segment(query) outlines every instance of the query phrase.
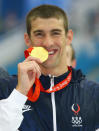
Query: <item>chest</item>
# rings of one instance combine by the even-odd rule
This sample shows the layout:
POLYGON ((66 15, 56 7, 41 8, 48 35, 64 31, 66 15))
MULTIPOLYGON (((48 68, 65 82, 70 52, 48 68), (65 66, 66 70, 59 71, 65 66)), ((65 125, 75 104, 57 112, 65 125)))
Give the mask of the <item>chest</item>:
MULTIPOLYGON (((89 105, 88 102, 81 98, 75 103, 74 94, 72 91, 70 95, 69 92, 64 90, 62 93, 61 90, 58 94, 58 92, 53 95, 55 95, 54 99, 55 101, 56 117, 57 127, 58 131, 65 131, 65 129, 68 129, 70 131, 76 131, 76 127, 77 128, 81 130, 86 127, 87 131, 89 130, 87 128, 91 129, 90 131, 94 128, 94 116, 95 112, 94 107, 94 103, 92 102, 91 101, 89 105)), ((20 130, 23 131, 48 131, 53 131, 53 109, 51 95, 49 94, 43 94, 43 92, 40 96, 39 101, 38 99, 37 103, 32 103, 28 101, 27 102, 25 106, 25 110, 23 110, 24 119, 20 127, 20 130)), ((85 131, 85 128, 84 130, 85 131)))

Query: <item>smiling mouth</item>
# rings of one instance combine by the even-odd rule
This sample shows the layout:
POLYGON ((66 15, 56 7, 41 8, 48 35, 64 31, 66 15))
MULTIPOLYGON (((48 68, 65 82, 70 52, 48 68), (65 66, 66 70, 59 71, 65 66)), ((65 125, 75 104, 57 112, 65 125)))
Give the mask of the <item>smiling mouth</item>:
POLYGON ((51 56, 55 54, 58 50, 56 49, 52 49, 54 50, 49 50, 48 53, 49 56, 51 56))

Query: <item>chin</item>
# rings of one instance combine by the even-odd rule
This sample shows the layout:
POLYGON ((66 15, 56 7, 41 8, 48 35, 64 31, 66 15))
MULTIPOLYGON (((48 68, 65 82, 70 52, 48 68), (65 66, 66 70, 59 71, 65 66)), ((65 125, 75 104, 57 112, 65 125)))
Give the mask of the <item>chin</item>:
POLYGON ((57 66, 56 62, 45 62, 41 65, 45 68, 53 68, 57 67, 57 66))

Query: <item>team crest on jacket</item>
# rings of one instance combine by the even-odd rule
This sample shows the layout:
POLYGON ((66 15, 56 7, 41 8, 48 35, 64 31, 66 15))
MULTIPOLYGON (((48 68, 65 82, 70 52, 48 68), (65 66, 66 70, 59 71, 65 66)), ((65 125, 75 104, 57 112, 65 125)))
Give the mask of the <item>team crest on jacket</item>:
POLYGON ((74 116, 72 116, 72 121, 71 119, 72 125, 72 127, 82 127, 82 119, 80 115, 79 117, 80 107, 78 104, 73 104, 71 107, 72 110, 74 114, 74 116))

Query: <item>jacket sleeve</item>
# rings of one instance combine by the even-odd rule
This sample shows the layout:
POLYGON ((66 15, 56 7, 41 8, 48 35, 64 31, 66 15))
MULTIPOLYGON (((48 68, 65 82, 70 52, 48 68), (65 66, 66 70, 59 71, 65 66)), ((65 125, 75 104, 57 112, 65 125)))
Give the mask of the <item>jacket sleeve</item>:
POLYGON ((94 104, 93 107, 95 111, 94 114, 94 119, 93 117, 95 124, 95 129, 99 129, 99 83, 97 83, 93 81, 87 81, 87 87, 89 92, 92 92, 90 93, 91 95, 90 101, 93 101, 94 104))
POLYGON ((7 99, 4 99, 0 100, 0 131, 8 131, 6 130, 13 131, 17 131, 23 119, 22 110, 23 107, 27 99, 27 97, 20 93, 15 89, 13 91, 7 99))
POLYGON ((99 83, 94 83, 95 93, 94 91, 94 96, 95 108, 96 112, 95 113, 95 121, 96 125, 95 123, 96 129, 99 129, 99 83))

